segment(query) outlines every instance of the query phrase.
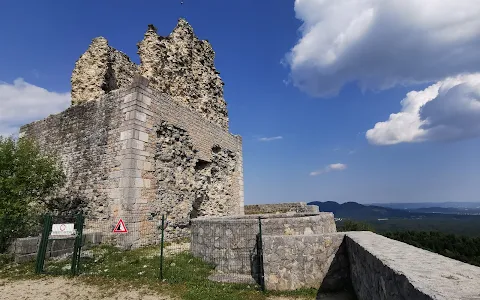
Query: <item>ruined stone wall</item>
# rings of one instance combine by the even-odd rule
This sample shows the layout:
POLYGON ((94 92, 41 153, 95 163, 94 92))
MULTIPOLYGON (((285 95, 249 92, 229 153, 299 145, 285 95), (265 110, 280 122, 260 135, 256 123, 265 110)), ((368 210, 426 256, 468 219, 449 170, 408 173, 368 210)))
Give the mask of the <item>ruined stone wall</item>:
POLYGON ((186 20, 180 19, 172 33, 166 37, 159 36, 155 27, 150 25, 142 40, 138 45, 138 53, 140 57, 140 74, 148 79, 152 88, 172 96, 175 101, 192 109, 208 120, 228 130, 228 115, 225 101, 223 97, 223 82, 219 76, 219 72, 215 69, 214 62, 215 53, 207 40, 199 40, 186 20))
POLYGON ((315 205, 308 205, 304 202, 293 202, 291 203, 283 203, 251 205, 245 205, 244 210, 245 214, 260 214, 281 213, 291 212, 302 213, 319 213, 319 208, 315 205))
POLYGON ((131 90, 120 90, 104 96, 99 101, 93 101, 69 108, 63 112, 24 126, 20 129, 20 136, 26 136, 35 140, 46 153, 57 155, 60 159, 67 177, 66 187, 60 194, 66 198, 79 198, 87 203, 86 212, 92 217, 109 217, 111 210, 111 194, 115 192, 118 186, 117 179, 111 176, 111 172, 120 166, 121 161, 118 156, 121 149, 119 143, 120 128, 123 118, 121 113, 120 106, 124 96, 132 92, 131 90))
POLYGON ((177 25, 169 36, 164 37, 157 34, 157 30, 153 25, 149 25, 142 41, 138 43, 138 52, 141 62, 140 67, 130 61, 127 55, 109 46, 107 40, 102 37, 94 38, 88 49, 77 61, 71 77, 72 91, 72 105, 94 100, 111 91, 128 86, 137 72, 149 80, 149 86, 153 89, 171 96, 174 101, 193 110, 206 119, 228 130, 228 115, 226 103, 223 97, 223 83, 214 65, 215 52, 209 42, 205 40, 199 40, 186 20, 180 19, 177 25))
MULTIPOLYGON (((148 88, 148 80, 139 76, 132 81, 132 86, 111 92, 97 101, 91 101, 74 106, 61 113, 22 127, 22 135, 35 139, 46 153, 58 153, 67 175, 67 187, 62 193, 71 197, 79 195, 88 203, 86 210, 89 217, 106 219, 131 218, 133 223, 147 222, 148 216, 154 215, 158 220, 163 213, 168 215, 169 226, 167 230, 168 238, 187 236, 190 218, 199 216, 243 214, 243 178, 241 138, 230 134, 227 130, 205 119, 197 113, 173 100, 168 96, 148 88)), ((131 240, 121 239, 127 245, 141 245, 146 244, 138 232, 130 232, 131 240)), ((153 236, 152 230, 142 230, 153 236)), ((147 238, 153 241, 157 238, 152 236, 147 238)), ((137 224, 132 228, 142 228, 137 224)))
POLYGON ((167 213, 169 224, 167 231, 167 237, 180 237, 190 234, 187 227, 191 217, 243 214, 243 175, 241 138, 230 134, 222 127, 203 118, 203 116, 180 104, 167 95, 158 92, 148 87, 146 79, 137 89, 138 93, 135 106, 129 114, 136 116, 132 122, 133 129, 145 136, 144 141, 138 141, 141 150, 138 157, 149 167, 140 171, 138 182, 143 180, 145 186, 139 188, 139 192, 145 200, 139 209, 167 213))
POLYGON ((74 105, 88 101, 97 100, 106 93, 121 88, 126 87, 130 85, 138 68, 133 62, 131 62, 127 55, 109 46, 107 40, 102 37, 96 37, 92 42, 87 50, 76 62, 71 78, 72 89, 71 92, 72 105, 74 105))

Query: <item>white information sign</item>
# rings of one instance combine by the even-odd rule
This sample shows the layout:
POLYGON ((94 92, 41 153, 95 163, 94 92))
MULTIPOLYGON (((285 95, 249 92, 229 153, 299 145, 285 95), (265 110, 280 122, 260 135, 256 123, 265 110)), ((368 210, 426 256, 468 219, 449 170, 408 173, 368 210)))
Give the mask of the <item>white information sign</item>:
POLYGON ((75 235, 76 233, 74 228, 74 224, 53 224, 52 227, 51 235, 54 236, 58 236, 75 235))

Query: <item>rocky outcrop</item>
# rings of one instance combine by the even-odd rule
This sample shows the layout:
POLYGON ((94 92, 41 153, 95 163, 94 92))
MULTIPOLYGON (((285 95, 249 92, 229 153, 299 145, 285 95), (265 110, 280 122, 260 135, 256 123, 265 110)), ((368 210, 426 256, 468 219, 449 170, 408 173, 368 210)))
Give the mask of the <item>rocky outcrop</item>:
POLYGON ((141 61, 140 74, 148 79, 152 88, 170 95, 178 102, 198 112, 207 119, 228 130, 228 115, 225 101, 223 97, 223 83, 214 65, 215 53, 207 40, 199 40, 195 35, 192 28, 185 19, 180 19, 172 33, 167 37, 163 37, 157 34, 157 30, 153 25, 149 25, 143 39, 138 45, 138 53, 141 61))
POLYGON ((97 100, 103 95, 111 91, 119 88, 128 86, 132 82, 134 75, 138 69, 137 65, 130 61, 127 55, 109 46, 107 40, 102 37, 96 37, 92 42, 87 50, 77 61, 71 77, 72 91, 71 90, 72 105, 74 105, 93 100, 97 100))

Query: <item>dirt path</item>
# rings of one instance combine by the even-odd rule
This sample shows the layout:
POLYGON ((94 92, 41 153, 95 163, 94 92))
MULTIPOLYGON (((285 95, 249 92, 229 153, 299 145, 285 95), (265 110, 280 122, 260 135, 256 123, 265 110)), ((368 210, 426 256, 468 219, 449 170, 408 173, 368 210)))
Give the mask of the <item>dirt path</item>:
MULTIPOLYGON (((87 284, 76 279, 68 279, 60 277, 49 277, 35 280, 10 280, 0 279, 0 299, 5 300, 69 300, 73 299, 78 300, 152 300, 173 300, 174 298, 168 295, 160 295, 147 290, 138 290, 133 288, 129 291, 127 286, 122 289, 115 287, 107 289, 103 289, 97 286, 87 284)), ((349 295, 340 293, 334 296, 321 296, 316 299, 327 300, 352 300, 349 295)), ((309 300, 306 298, 281 297, 268 297, 267 300, 309 300)))
POLYGON ((57 277, 58 278, 46 278, 35 280, 16 280, 12 281, 6 280, 0 280, 0 298, 4 300, 68 300, 72 299, 79 300, 95 300, 99 299, 108 300, 170 300, 174 298, 151 293, 145 290, 141 291, 133 290, 129 291, 107 290, 103 290, 99 287, 88 285, 77 280, 57 277))

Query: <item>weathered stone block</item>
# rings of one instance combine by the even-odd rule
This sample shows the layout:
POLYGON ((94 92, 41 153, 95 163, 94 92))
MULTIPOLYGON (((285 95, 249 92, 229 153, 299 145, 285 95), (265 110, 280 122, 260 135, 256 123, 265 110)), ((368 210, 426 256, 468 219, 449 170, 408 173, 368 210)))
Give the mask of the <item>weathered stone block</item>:
POLYGON ((349 260, 352 285, 359 300, 375 300, 426 299, 431 300, 446 299, 476 299, 480 297, 480 287, 477 282, 480 277, 480 267, 475 266, 464 263, 375 234, 371 232, 346 232, 346 243, 349 260))

